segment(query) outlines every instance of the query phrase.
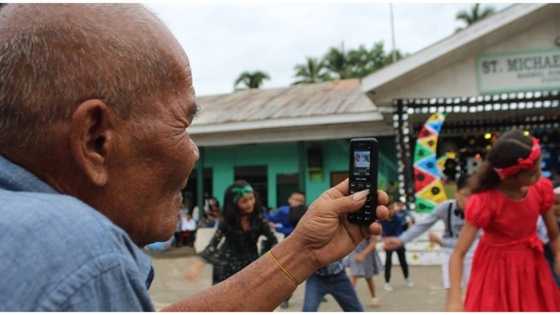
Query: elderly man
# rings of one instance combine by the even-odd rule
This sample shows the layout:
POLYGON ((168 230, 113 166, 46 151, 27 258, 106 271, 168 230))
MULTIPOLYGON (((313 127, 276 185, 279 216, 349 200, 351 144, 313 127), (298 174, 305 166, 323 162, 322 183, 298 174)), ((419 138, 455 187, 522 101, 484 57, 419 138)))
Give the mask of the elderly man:
MULTIPOLYGON (((167 239, 173 234, 181 201, 181 192, 198 157, 198 150, 187 133, 196 111, 190 68, 186 55, 165 26, 152 14, 139 5, 27 5, 9 4, 0 7, 0 214, 0 311, 152 311, 153 307, 147 290, 154 275, 149 260, 137 246, 167 239)), ((380 232, 376 222, 368 229, 348 224, 344 215, 360 208, 365 202, 367 191, 348 196, 346 181, 323 194, 313 205, 292 235, 266 255, 223 283, 170 306, 167 310, 229 311, 238 310, 272 310, 318 268, 347 254, 367 235, 380 232)), ((387 217, 387 209, 381 205, 377 210, 381 217, 387 217)), ((387 203, 387 195, 379 193, 380 204, 387 203)))

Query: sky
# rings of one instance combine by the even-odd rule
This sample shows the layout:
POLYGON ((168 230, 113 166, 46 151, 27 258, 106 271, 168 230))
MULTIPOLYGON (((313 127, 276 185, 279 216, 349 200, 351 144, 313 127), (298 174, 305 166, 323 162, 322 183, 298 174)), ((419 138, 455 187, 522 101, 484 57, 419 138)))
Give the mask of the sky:
MULTIPOLYGON (((387 50, 391 49, 390 8, 389 3, 357 2, 328 2, 324 3, 302 0, 296 3, 263 1, 259 2, 181 2, 145 3, 149 8, 165 22, 187 53, 191 64, 195 89, 198 96, 229 93, 233 91, 233 83, 241 72, 260 70, 268 73, 271 79, 263 84, 262 88, 287 87, 294 81, 294 65, 305 62, 305 57, 321 57, 329 48, 343 46, 347 50, 363 45, 369 48, 377 41, 383 41, 387 50)), ((393 7, 396 48, 406 53, 413 53, 451 35, 462 24, 454 18, 458 11, 470 8, 472 4, 448 3, 444 4, 394 3, 393 7)), ((491 4, 487 3, 482 6, 491 6, 498 10, 506 8, 508 3, 491 4)))

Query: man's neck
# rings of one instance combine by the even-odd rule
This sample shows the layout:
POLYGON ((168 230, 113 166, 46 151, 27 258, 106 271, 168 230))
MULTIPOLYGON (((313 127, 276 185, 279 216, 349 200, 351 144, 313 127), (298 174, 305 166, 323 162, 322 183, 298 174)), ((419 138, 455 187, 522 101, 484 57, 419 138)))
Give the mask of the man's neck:
POLYGON ((18 165, 26 170, 38 178, 59 193, 77 196, 75 189, 78 185, 72 184, 77 181, 75 177, 79 172, 73 166, 74 164, 66 157, 60 155, 54 150, 47 152, 43 150, 31 150, 22 151, 24 150, 2 150, 1 154, 13 163, 18 165))

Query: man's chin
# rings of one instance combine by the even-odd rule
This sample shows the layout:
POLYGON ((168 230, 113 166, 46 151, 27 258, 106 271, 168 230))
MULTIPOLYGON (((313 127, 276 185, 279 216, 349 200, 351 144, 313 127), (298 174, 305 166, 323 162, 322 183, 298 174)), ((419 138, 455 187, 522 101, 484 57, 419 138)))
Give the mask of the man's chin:
POLYGON ((165 242, 170 240, 173 236, 176 228, 176 223, 167 227, 163 227, 162 225, 160 229, 154 229, 150 231, 145 235, 144 235, 143 239, 138 241, 136 239, 135 241, 138 245, 142 247, 149 244, 159 242, 165 242))

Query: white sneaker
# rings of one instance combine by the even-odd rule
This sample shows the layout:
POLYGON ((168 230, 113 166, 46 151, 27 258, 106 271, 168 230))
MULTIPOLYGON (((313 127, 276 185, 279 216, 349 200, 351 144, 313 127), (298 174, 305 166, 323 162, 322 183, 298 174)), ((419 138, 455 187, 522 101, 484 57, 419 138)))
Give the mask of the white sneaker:
POLYGON ((389 292, 393 291, 393 290, 392 286, 388 283, 385 283, 384 286, 384 290, 389 291, 389 292))
POLYGON ((380 306, 380 302, 379 298, 375 297, 370 300, 369 306, 374 307, 378 307, 380 306))
POLYGON ((414 286, 414 282, 413 284, 412 280, 409 279, 405 279, 406 286, 410 288, 411 288, 414 286))

